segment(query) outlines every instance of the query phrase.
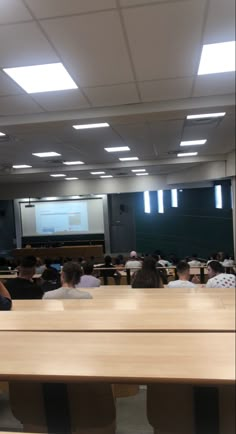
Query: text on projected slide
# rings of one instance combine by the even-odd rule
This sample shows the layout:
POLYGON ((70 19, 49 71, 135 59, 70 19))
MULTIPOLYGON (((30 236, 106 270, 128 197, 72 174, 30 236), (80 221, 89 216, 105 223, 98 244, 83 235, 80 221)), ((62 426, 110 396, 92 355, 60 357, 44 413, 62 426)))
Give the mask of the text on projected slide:
POLYGON ((87 202, 53 202, 49 203, 38 203, 36 207, 36 230, 38 234, 60 234, 80 232, 88 232, 88 215, 87 202))

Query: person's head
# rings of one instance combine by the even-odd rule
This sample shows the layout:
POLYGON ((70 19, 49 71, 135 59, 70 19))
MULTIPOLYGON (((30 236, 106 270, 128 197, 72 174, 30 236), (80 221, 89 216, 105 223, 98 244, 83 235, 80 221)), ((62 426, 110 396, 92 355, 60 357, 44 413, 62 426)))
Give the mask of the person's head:
POLYGON ((42 261, 40 257, 37 257, 36 260, 36 265, 37 267, 42 266, 42 261))
POLYGON ((33 276, 35 273, 36 262, 36 258, 33 256, 28 256, 23 258, 20 264, 19 275, 21 277, 26 279, 31 280, 33 276))
POLYGON ((50 268, 52 264, 53 263, 51 258, 46 258, 45 260, 45 264, 46 268, 50 268))
POLYGON ((142 265, 142 269, 148 272, 149 271, 155 271, 156 269, 156 261, 153 257, 149 256, 145 256, 142 265))
POLYGON ((85 275, 91 275, 93 272, 93 263, 89 262, 87 262, 83 264, 83 270, 85 275))
POLYGON ((225 272, 224 268, 220 262, 218 261, 213 260, 208 263, 208 274, 209 278, 211 278, 225 272))
POLYGON ((190 274, 190 267, 188 263, 184 261, 180 261, 177 266, 176 269, 177 272, 179 277, 181 278, 185 278, 185 279, 189 280, 190 274))
POLYGON ((221 251, 219 253, 218 251, 218 256, 219 260, 218 258, 219 261, 224 261, 225 255, 225 253, 221 251))
POLYGON ((69 285, 73 287, 77 284, 79 283, 81 275, 82 274, 80 265, 76 262, 69 261, 71 262, 66 262, 63 267, 63 269, 61 275, 61 279, 62 285, 65 284, 69 285))
POLYGON ((194 253, 193 255, 192 253, 192 259, 197 260, 198 258, 198 254, 194 253))
POLYGON ((53 268, 49 268, 45 269, 42 275, 42 279, 45 281, 53 281, 57 280, 59 275, 57 271, 53 268))
POLYGON ((137 257, 137 252, 135 251, 131 251, 130 254, 130 258, 132 259, 136 259, 137 257))
POLYGON ((110 255, 106 255, 104 259, 105 263, 105 265, 110 265, 112 263, 112 259, 110 255))

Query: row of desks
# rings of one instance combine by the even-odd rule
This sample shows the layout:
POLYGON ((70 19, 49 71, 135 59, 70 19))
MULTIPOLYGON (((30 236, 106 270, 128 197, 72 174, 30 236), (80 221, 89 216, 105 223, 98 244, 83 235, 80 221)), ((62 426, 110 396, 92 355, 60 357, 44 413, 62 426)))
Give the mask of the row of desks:
POLYGON ((155 383, 201 385, 233 385, 235 378, 235 291, 231 289, 213 289, 209 290, 199 287, 193 290, 146 289, 142 290, 113 286, 109 288, 95 288, 90 291, 93 295, 93 300, 37 300, 33 301, 14 300, 13 311, 0 314, 0 346, 1 350, 0 371, 0 379, 14 381, 56 383, 88 383, 100 385, 110 383, 122 383, 151 384, 155 383))

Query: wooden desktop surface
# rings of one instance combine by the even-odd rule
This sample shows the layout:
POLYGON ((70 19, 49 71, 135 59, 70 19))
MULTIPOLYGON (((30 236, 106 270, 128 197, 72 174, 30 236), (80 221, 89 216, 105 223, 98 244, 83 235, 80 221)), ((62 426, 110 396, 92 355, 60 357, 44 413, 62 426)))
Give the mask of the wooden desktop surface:
POLYGON ((233 302, 230 304, 227 298, 227 303, 224 304, 222 295, 183 294, 171 295, 167 296, 162 296, 153 298, 152 296, 141 296, 133 297, 129 295, 124 295, 119 298, 100 298, 88 299, 66 300, 13 300, 13 310, 29 310, 33 311, 42 310, 96 310, 138 310, 144 310, 177 309, 195 310, 228 309, 233 310, 233 302))
POLYGON ((201 310, 145 310, 141 308, 136 310, 118 310, 112 311, 103 309, 99 310, 67 311, 60 312, 56 311, 41 311, 35 312, 25 311, 2 312, 0 316, 0 331, 76 331, 99 332, 103 331, 110 332, 139 332, 194 331, 218 331, 231 332, 235 331, 235 312, 224 309, 219 310, 215 309, 204 314, 201 310))
POLYGON ((235 379, 235 337, 233 333, 116 333, 26 332, 0 332, 1 361, 0 366, 0 380, 12 381, 17 380, 47 382, 79 382, 132 382, 142 384, 147 382, 214 383, 232 383, 235 379))

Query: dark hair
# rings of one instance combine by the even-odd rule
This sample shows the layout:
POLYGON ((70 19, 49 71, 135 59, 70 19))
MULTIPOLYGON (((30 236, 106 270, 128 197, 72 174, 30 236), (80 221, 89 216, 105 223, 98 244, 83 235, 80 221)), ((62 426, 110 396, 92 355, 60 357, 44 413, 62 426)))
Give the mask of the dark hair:
POLYGON ((192 258, 197 259, 198 258, 198 254, 194 253, 192 254, 192 258))
POLYGON ((82 274, 80 265, 78 263, 70 261, 64 264, 63 269, 64 279, 66 283, 71 283, 75 286, 78 282, 79 283, 81 275, 82 274))
POLYGON ((89 262, 87 262, 83 264, 83 268, 84 274, 89 275, 91 275, 93 271, 93 263, 89 262))
POLYGON ((145 257, 142 265, 142 269, 137 271, 134 276, 132 284, 132 288, 159 288, 163 286, 163 285, 159 272, 156 268, 156 262, 154 258, 150 257, 145 257))
POLYGON ((50 281, 59 280, 59 273, 55 270, 57 269, 52 268, 48 268, 44 270, 41 277, 42 277, 42 279, 46 281, 50 281))
POLYGON ((112 263, 112 259, 110 255, 106 255, 104 259, 105 263, 105 265, 110 265, 112 263))
POLYGON ((24 257, 21 261, 20 266, 22 268, 30 269, 35 267, 36 266, 36 262, 37 262, 35 257, 33 256, 28 256, 24 257))
POLYGON ((224 268, 220 262, 218 261, 213 260, 209 262, 208 265, 215 273, 223 273, 225 272, 224 268))
POLYGON ((180 261, 177 266, 176 269, 177 273, 181 274, 186 272, 190 270, 190 267, 188 263, 184 261, 180 261))

